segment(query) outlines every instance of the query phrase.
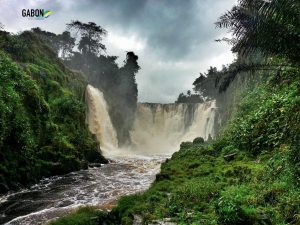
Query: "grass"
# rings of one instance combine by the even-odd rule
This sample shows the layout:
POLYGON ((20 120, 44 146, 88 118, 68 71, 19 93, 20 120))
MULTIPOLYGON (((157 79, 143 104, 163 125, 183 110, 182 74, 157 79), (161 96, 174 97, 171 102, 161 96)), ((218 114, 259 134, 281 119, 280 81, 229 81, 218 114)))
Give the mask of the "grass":
POLYGON ((73 224, 82 225, 97 225, 98 223, 98 218, 101 213, 100 211, 92 207, 85 207, 77 210, 76 211, 76 212, 71 213, 68 215, 55 221, 56 222, 51 222, 47 225, 75 225, 73 224))

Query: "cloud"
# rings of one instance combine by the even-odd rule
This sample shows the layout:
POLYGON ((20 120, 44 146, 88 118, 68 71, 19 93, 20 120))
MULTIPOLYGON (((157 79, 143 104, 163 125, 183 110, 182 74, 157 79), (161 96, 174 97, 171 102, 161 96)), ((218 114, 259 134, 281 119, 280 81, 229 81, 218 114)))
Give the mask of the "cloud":
POLYGON ((76 11, 80 9, 84 12, 98 12, 101 19, 100 23, 107 24, 112 24, 121 32, 126 35, 136 33, 143 39, 147 40, 148 46, 159 55, 162 57, 166 57, 171 60, 176 59, 180 59, 188 55, 195 47, 199 47, 204 50, 207 42, 213 41, 218 32, 214 28, 214 23, 219 15, 227 8, 230 8, 234 0, 216 0, 213 2, 206 0, 115 0, 86 0, 85 3, 73 7, 76 11))
POLYGON ((139 55, 139 62, 142 68, 137 77, 139 88, 139 101, 168 102, 174 101, 180 92, 191 89, 193 80, 197 77, 199 72, 203 72, 211 65, 220 66, 229 62, 234 58, 230 53, 230 47, 223 43, 217 43, 213 40, 226 35, 225 31, 215 29, 214 23, 221 14, 228 10, 235 4, 236 0, 148 0, 39 0, 0 0, 0 21, 4 24, 6 29, 14 32, 38 26, 44 29, 54 32, 62 32, 65 28, 65 24, 73 19, 77 19, 86 22, 93 21, 107 29, 109 34, 105 42, 109 53, 120 56, 119 63, 123 61, 126 51, 132 50, 139 55), (33 7, 49 9, 55 12, 49 19, 41 21, 32 21, 21 17, 21 8, 35 8, 33 7))

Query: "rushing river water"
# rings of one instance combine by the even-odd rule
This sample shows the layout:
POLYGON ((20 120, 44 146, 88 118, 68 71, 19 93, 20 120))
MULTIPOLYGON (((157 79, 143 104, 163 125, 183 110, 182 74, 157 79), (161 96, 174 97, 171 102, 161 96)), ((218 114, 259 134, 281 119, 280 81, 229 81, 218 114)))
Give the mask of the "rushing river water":
POLYGON ((164 161, 164 157, 153 157, 149 158, 146 157, 142 158, 114 158, 110 164, 105 165, 67 174, 63 176, 57 176, 45 179, 27 189, 22 190, 18 192, 8 194, 0 197, 0 224, 13 225, 32 225, 43 224, 48 221, 63 215, 76 208, 83 205, 92 205, 101 208, 110 208, 120 196, 126 195, 143 191, 148 188, 155 178, 155 174, 159 173, 160 165, 164 161))

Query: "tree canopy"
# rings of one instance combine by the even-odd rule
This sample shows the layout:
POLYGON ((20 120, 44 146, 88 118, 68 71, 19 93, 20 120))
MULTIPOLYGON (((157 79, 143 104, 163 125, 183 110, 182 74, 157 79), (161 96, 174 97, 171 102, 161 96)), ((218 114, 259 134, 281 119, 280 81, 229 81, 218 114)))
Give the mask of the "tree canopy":
POLYGON ((232 50, 241 54, 248 54, 258 50, 267 55, 273 55, 286 58, 294 63, 300 63, 300 16, 300 0, 272 0, 268 1, 262 0, 239 0, 239 4, 220 17, 216 24, 217 27, 229 29, 233 35, 233 39, 228 39, 224 38, 223 40, 230 42, 233 46, 232 50))
POLYGON ((98 55, 102 52, 100 51, 105 51, 106 49, 105 45, 101 43, 103 39, 104 36, 106 36, 107 32, 105 29, 98 25, 93 22, 84 23, 77 20, 75 21, 70 22, 72 23, 67 24, 67 29, 70 30, 75 30, 75 32, 80 34, 81 38, 79 42, 78 49, 84 54, 93 54, 98 55))

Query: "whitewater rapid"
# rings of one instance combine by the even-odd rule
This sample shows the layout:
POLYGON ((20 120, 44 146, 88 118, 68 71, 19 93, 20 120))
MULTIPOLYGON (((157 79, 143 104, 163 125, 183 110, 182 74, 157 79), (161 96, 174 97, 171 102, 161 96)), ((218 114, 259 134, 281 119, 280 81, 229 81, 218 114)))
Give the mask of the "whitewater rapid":
POLYGON ((164 159, 159 157, 142 157, 138 158, 116 158, 108 164, 82 171, 73 172, 63 176, 56 176, 44 179, 38 183, 30 187, 17 192, 9 193, 0 197, 0 224, 11 225, 40 225, 66 214, 81 206, 95 206, 102 209, 110 210, 120 196, 136 193, 146 190, 154 180, 156 175, 159 171, 160 165, 164 159))

